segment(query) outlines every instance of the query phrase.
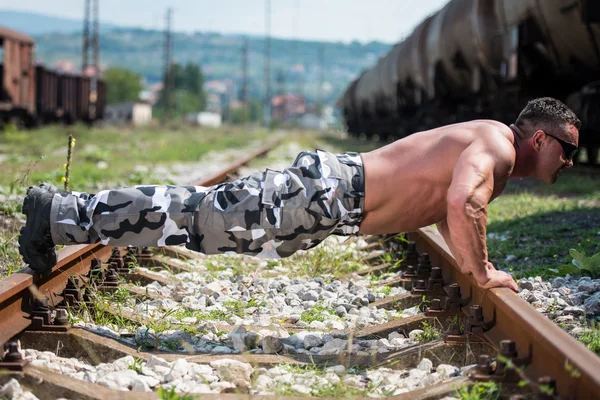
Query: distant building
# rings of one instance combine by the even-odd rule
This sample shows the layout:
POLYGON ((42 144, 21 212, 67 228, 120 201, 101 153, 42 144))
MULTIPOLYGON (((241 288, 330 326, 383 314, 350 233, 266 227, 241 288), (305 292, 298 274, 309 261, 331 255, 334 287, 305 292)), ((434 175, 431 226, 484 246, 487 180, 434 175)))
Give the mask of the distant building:
POLYGON ((272 114, 272 118, 282 121, 288 121, 293 120, 304 114, 306 110, 305 98, 291 94, 274 96, 271 100, 272 114))
POLYGON ((138 102, 124 102, 120 103, 110 104, 106 106, 104 121, 113 124, 127 124, 135 126, 140 126, 149 124, 152 119, 152 108, 150 104, 138 102))
POLYGON ((222 118, 221 114, 216 113, 212 112, 200 112, 198 113, 191 113, 186 116, 186 120, 191 123, 195 125, 203 126, 207 126, 215 128, 222 126, 222 118))
POLYGON ((328 126, 327 120, 326 119, 315 114, 307 113, 303 115, 298 119, 298 125, 303 128, 309 129, 320 130, 326 130, 328 126))
POLYGON ((144 102, 153 105, 155 105, 159 99, 161 92, 163 88, 163 83, 161 82, 150 84, 150 85, 146 84, 144 90, 140 94, 140 99, 144 102))

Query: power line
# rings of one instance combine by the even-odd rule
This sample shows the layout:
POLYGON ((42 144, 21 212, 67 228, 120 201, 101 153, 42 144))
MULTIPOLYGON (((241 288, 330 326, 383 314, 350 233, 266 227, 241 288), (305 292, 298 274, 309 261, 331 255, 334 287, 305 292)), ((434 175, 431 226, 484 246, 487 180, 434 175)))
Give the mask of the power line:
POLYGON ((165 115, 166 120, 170 120, 172 118, 173 100, 173 77, 172 54, 171 21, 172 8, 168 8, 166 14, 166 26, 164 42, 164 72, 163 89, 164 93, 165 115))
POLYGON ((90 89, 90 100, 91 104, 90 111, 92 119, 95 119, 96 112, 97 92, 97 81, 99 77, 100 73, 99 48, 99 0, 94 0, 93 13, 93 21, 94 31, 92 40, 93 56, 93 74, 91 78, 90 89))
POLYGON ((287 105, 285 89, 285 75, 284 71, 280 69, 278 72, 277 79, 279 96, 281 96, 281 111, 280 115, 281 115, 282 122, 285 122, 287 115, 287 105))
POLYGON ((95 119, 96 112, 97 90, 97 80, 99 76, 99 7, 98 0, 85 0, 84 11, 83 42, 81 72, 82 76, 90 76, 89 108, 88 109, 90 119, 95 119), (90 50, 93 54, 93 64, 90 71, 90 50), (93 33, 90 29, 90 24, 93 24, 93 33), (90 21, 92 18, 93 22, 90 21))
POLYGON ((264 122, 266 126, 270 126, 271 116, 271 105, 270 82, 270 59, 271 55, 270 48, 270 30, 271 8, 271 4, 270 0, 265 0, 265 28, 266 32, 265 43, 265 88, 264 111, 264 122))
POLYGON ((322 115, 324 106, 323 86, 324 84, 324 44, 319 47, 318 54, 318 61, 320 70, 319 77, 319 81, 317 91, 317 114, 322 115))
POLYGON ((247 38, 245 38, 242 48, 242 82, 240 90, 239 97, 240 102, 245 104, 247 102, 248 84, 248 62, 249 42, 247 38))
POLYGON ((88 65, 89 45, 89 34, 90 12, 90 0, 85 0, 84 11, 84 17, 83 34, 82 61, 81 68, 82 74, 88 65))

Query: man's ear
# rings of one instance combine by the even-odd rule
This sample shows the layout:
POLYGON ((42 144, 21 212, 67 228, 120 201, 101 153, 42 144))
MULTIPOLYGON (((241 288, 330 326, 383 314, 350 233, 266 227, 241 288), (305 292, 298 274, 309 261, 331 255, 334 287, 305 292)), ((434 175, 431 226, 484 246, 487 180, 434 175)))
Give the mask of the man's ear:
POLYGON ((544 143, 546 136, 543 130, 538 130, 533 134, 532 139, 532 143, 533 147, 536 151, 540 151, 544 143))

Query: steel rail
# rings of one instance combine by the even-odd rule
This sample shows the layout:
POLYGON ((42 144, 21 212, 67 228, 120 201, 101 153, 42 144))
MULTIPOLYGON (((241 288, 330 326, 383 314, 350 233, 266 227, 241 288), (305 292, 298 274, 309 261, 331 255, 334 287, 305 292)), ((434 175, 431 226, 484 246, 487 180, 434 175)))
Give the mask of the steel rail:
POLYGON ((415 241, 418 250, 429 254, 432 264, 442 268, 445 281, 456 283, 460 285, 463 298, 471 296, 471 303, 462 308, 465 312, 470 305, 478 304, 482 306, 485 321, 495 323, 484 335, 494 347, 499 348, 501 340, 512 340, 516 342, 519 359, 527 359, 527 365, 524 371, 528 377, 536 379, 542 376, 549 376, 556 380, 558 394, 561 398, 572 399, 600 399, 600 358, 550 320, 541 314, 509 288, 496 288, 485 290, 479 287, 472 276, 463 274, 442 237, 435 229, 428 227, 409 234, 409 240, 415 241))
MULTIPOLYGON (((86 274, 89 270, 89 261, 93 258, 98 258, 105 262, 109 257, 111 252, 111 247, 96 243, 97 244, 68 246, 58 251, 58 261, 48 276, 42 277, 27 266, 21 270, 0 281, 0 344, 5 343, 15 336, 29 327, 32 321, 32 310, 35 298, 42 296, 48 298, 51 306, 53 300, 64 290, 70 276, 86 274)), ((263 155, 279 144, 279 141, 274 141, 198 183, 199 186, 210 186, 223 181, 230 173, 238 169, 252 160, 263 155)))

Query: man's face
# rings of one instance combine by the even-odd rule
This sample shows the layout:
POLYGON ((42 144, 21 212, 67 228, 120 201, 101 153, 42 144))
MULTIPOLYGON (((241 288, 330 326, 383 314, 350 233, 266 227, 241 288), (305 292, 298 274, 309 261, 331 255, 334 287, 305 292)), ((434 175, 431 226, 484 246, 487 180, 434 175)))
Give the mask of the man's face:
POLYGON ((544 172, 543 180, 551 184, 556 182, 561 172, 565 168, 570 168, 573 164, 573 159, 578 147, 578 139, 579 133, 577 128, 570 124, 565 124, 561 129, 554 133, 545 132, 548 141, 546 147, 543 151, 542 162, 543 162, 542 169, 544 172))

